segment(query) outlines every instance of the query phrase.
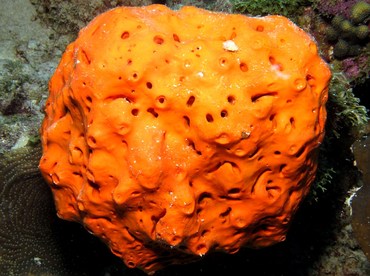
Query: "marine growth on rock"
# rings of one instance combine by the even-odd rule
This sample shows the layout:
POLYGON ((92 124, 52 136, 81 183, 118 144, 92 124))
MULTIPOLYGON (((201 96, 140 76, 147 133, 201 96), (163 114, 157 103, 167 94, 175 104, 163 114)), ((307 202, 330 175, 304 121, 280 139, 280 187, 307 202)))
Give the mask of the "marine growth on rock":
POLYGON ((210 251, 219 250, 234 254, 243 246, 258 248, 284 241, 291 220, 302 198, 306 195, 315 176, 318 148, 323 138, 326 115, 325 105, 330 71, 318 54, 316 45, 306 33, 282 16, 252 18, 241 15, 214 13, 192 7, 184 7, 177 12, 160 5, 135 8, 122 7, 111 10, 94 19, 67 48, 57 69, 50 82, 50 94, 45 107, 46 116, 41 127, 43 150, 39 168, 52 189, 59 217, 81 223, 92 233, 100 238, 130 267, 138 267, 149 273, 153 272, 167 265, 195 260, 210 251))

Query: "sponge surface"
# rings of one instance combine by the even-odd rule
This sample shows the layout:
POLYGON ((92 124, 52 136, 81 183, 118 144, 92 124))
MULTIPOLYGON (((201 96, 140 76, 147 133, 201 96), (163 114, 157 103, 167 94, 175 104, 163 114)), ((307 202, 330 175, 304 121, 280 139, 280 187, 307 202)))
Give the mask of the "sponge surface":
POLYGON ((291 219, 313 180, 316 172, 318 147, 323 138, 326 115, 325 105, 330 71, 318 54, 316 46, 310 37, 286 18, 279 16, 252 18, 240 15, 214 13, 192 7, 185 7, 177 12, 160 5, 136 8, 120 7, 96 17, 68 47, 50 83, 50 93, 45 109, 46 115, 42 127, 43 154, 39 166, 53 192, 59 217, 80 222, 91 232, 102 239, 129 267, 139 267, 147 272, 152 272, 168 264, 182 263, 198 258, 211 250, 221 250, 231 253, 237 252, 241 246, 260 247, 267 246, 284 240, 291 219))

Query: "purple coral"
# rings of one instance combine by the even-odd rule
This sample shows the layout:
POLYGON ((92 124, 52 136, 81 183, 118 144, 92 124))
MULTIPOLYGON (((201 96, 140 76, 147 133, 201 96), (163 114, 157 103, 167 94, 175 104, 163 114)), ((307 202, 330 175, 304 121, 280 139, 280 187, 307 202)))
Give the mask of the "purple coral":
POLYGON ((350 78, 351 79, 355 79, 358 75, 360 71, 358 64, 356 62, 355 58, 347 58, 342 61, 343 71, 345 72, 346 76, 350 78))
MULTIPOLYGON (((349 19, 350 17, 351 10, 352 6, 358 2, 358 0, 320 0, 316 1, 316 7, 318 11, 322 14, 326 16, 330 16, 341 15, 349 19)), ((366 0, 365 2, 370 3, 370 0, 366 0)))
POLYGON ((364 74, 368 74, 369 72, 366 73, 366 67, 368 72, 367 62, 368 64, 368 59, 366 56, 362 55, 362 56, 350 58, 347 58, 342 61, 342 69, 345 74, 349 79, 354 80, 359 79, 364 74))

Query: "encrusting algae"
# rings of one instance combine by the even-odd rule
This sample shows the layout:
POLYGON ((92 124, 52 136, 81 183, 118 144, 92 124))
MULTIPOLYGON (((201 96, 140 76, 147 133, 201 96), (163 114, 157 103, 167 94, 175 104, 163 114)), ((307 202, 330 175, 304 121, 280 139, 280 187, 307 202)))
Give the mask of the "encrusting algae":
POLYGON ((283 16, 268 16, 258 18, 211 12, 193 7, 184 7, 177 12, 160 5, 133 8, 122 7, 111 10, 95 18, 68 47, 50 83, 50 93, 45 109, 46 115, 41 128, 43 151, 40 166, 43 175, 52 189, 59 217, 82 223, 90 232, 99 237, 130 267, 138 267, 150 274, 167 265, 195 260, 210 251, 219 250, 234 254, 243 246, 257 248, 271 245, 283 241, 293 216, 315 177, 318 148, 324 135, 328 86, 330 71, 318 54, 316 45, 306 33, 283 16))

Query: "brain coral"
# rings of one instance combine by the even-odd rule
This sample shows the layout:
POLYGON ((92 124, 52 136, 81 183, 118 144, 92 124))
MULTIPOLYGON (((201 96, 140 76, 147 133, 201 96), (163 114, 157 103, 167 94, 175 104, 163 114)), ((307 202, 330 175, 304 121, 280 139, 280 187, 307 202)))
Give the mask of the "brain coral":
POLYGON ((126 7, 117 8, 100 15, 81 31, 77 40, 69 45, 50 83, 50 94, 45 107, 46 116, 42 125, 43 155, 40 162, 40 167, 53 192, 58 214, 62 218, 82 223, 91 232, 100 238, 130 267, 138 267, 149 273, 167 265, 196 259, 214 249, 234 253, 242 246, 261 247, 283 241, 292 217, 314 178, 317 165, 317 149, 323 138, 326 115, 325 105, 330 71, 318 54, 316 46, 309 36, 283 16, 270 16, 258 18, 211 12, 187 6, 176 12, 160 5, 130 8, 126 7))

